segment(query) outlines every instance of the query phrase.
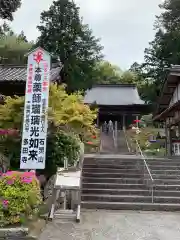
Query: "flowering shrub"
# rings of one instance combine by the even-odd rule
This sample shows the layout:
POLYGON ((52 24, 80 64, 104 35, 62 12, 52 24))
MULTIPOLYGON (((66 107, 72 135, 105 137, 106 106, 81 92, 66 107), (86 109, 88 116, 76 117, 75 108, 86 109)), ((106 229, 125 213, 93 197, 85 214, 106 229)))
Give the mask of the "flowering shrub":
POLYGON ((0 129, 0 135, 10 135, 15 136, 13 135, 18 135, 19 131, 15 129, 0 129))
POLYGON ((30 172, 22 172, 10 171, 4 174, 1 174, 0 181, 0 226, 23 223, 24 219, 29 219, 33 217, 33 215, 38 213, 39 206, 42 202, 40 190, 39 183, 34 173, 30 172))

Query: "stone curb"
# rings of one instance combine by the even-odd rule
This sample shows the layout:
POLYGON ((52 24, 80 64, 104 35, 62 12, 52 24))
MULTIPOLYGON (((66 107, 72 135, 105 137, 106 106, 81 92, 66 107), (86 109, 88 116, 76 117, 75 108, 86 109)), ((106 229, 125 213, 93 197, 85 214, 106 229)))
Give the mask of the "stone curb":
POLYGON ((21 239, 21 238, 25 239, 28 235, 29 231, 28 228, 19 227, 17 228, 1 228, 0 231, 0 239, 5 239, 3 240, 10 239, 21 239))

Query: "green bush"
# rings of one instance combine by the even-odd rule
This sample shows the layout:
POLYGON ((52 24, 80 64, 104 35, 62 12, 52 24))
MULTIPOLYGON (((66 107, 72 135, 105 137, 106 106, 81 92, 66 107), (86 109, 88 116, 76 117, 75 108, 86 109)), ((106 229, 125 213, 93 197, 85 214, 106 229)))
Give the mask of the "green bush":
POLYGON ((38 213, 40 204, 42 203, 42 200, 40 190, 39 183, 33 172, 20 172, 10 171, 5 174, 3 174, 0 178, 0 225, 3 226, 15 224, 22 224, 26 220, 31 219, 34 215, 38 213))
POLYGON ((69 165, 73 165, 76 161, 78 161, 80 153, 80 141, 74 134, 63 132, 65 131, 59 130, 58 131, 48 136, 47 146, 46 163, 46 167, 45 172, 46 176, 50 176, 56 173, 57 167, 63 167, 64 165, 64 159, 66 158, 68 159, 68 163, 69 165))
MULTIPOLYGON (((48 177, 56 173, 57 167, 63 167, 64 163, 64 159, 67 158, 69 163, 69 164, 73 164, 78 160, 79 156, 80 148, 79 139, 72 133, 67 133, 64 131, 55 129, 54 133, 49 133, 47 139, 46 162, 46 166, 45 170, 41 170, 37 172, 39 172, 46 175, 48 177)), ((13 136, 6 135, 8 136, 0 136, 0 152, 4 154, 10 161, 10 166, 11 170, 15 170, 19 169, 20 162, 21 136, 17 135, 13 136)))

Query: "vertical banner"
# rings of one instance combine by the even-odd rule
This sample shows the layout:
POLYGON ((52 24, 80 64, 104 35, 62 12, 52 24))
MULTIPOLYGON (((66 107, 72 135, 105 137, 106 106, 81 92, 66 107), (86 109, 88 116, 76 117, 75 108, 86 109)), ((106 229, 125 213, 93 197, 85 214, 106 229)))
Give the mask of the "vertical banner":
POLYGON ((47 117, 48 111, 49 85, 50 83, 50 54, 41 48, 37 48, 28 55, 27 74, 26 89, 25 98, 24 113, 24 117, 22 137, 21 155, 20 164, 20 169, 45 169, 46 145, 48 121, 47 117))

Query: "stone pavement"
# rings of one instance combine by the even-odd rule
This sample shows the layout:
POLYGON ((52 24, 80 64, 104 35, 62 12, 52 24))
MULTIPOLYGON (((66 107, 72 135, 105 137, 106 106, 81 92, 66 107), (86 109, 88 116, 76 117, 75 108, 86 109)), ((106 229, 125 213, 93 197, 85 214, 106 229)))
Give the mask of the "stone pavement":
POLYGON ((180 213, 154 212, 123 211, 108 211, 104 210, 100 211, 90 210, 83 211, 82 215, 81 223, 74 223, 70 221, 62 223, 63 220, 57 219, 47 225, 45 230, 42 233, 39 240, 172 240, 180 240, 180 213))

